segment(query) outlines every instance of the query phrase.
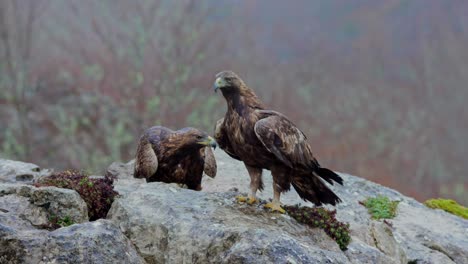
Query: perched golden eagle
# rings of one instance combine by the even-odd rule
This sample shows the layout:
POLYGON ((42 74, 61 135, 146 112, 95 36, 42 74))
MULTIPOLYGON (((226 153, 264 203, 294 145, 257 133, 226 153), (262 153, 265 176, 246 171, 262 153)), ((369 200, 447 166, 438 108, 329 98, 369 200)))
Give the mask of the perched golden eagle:
POLYGON ((160 126, 155 126, 146 130, 140 138, 137 150, 134 171, 134 178, 145 178, 147 182, 159 181, 160 182, 185 184, 190 189, 197 190, 201 190, 201 183, 203 172, 211 177, 215 177, 216 173, 216 163, 213 152, 210 147, 216 148, 216 143, 214 139, 198 129, 192 128, 186 128, 176 131, 160 126))
POLYGON ((215 130, 215 138, 221 149, 233 158, 243 161, 251 178, 250 186, 251 192, 248 197, 238 197, 239 201, 251 204, 256 203, 256 190, 263 190, 262 169, 267 169, 271 171, 273 178, 273 187, 274 195, 272 203, 269 203, 265 206, 275 211, 284 213, 280 203, 280 193, 289 190, 291 183, 302 199, 312 202, 316 205, 327 204, 334 205, 341 201, 324 183, 322 179, 331 184, 335 181, 342 185, 343 179, 332 171, 321 167, 314 156, 303 132, 296 127, 290 120, 281 113, 267 109, 252 90, 232 71, 224 71, 216 75, 214 86, 215 91, 220 89, 227 102, 227 111, 224 118, 217 122, 215 130))

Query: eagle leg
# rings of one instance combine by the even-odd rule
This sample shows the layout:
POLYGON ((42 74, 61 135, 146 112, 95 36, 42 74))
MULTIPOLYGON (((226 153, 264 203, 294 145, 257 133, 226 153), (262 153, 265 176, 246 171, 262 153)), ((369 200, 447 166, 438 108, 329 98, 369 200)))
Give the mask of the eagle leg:
POLYGON ((278 212, 283 214, 287 212, 281 207, 280 197, 281 191, 281 189, 277 184, 273 183, 273 187, 274 195, 272 202, 265 204, 264 207, 267 208, 271 209, 272 212, 278 212))
POLYGON ((262 169, 249 166, 246 163, 245 165, 247 169, 251 180, 250 183, 250 187, 251 193, 246 197, 238 196, 237 198, 238 202, 245 202, 250 205, 254 205, 253 204, 258 202, 256 195, 257 190, 263 190, 262 173, 262 169))

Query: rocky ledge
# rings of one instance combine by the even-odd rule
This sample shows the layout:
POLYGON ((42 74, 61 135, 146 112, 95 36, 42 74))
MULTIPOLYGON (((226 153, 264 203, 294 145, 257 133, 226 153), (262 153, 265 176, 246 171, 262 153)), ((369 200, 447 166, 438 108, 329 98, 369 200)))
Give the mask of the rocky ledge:
MULTIPOLYGON (((468 263, 468 221, 439 210, 429 209, 420 203, 393 190, 351 175, 341 174, 345 182, 344 186, 331 186, 344 202, 336 207, 338 220, 349 223, 352 241, 344 252, 323 230, 302 225, 287 215, 273 214, 263 209, 261 205, 238 205, 233 198, 239 194, 238 190, 246 191, 249 183, 248 175, 242 164, 217 151, 218 175, 215 179, 205 177, 202 192, 191 191, 173 184, 147 183, 132 177, 131 163, 113 163, 107 171, 119 178, 114 187, 120 194, 111 207, 106 219, 90 222, 86 221, 86 208, 84 202, 75 191, 51 187, 36 188, 15 179, 23 179, 14 173, 27 174, 20 167, 22 163, 0 160, 0 169, 5 161, 9 164, 8 174, 0 176, 0 209, 0 263, 468 263), (383 195, 399 202, 396 217, 385 221, 371 219, 366 208, 358 202, 379 195, 383 195), (74 224, 54 230, 44 229, 51 217, 68 217, 74 224)), ((271 176, 265 173, 264 178, 266 190, 259 196, 264 199, 271 198, 271 176)), ((302 203, 294 192, 288 192, 282 199, 284 203, 293 204, 302 203)))

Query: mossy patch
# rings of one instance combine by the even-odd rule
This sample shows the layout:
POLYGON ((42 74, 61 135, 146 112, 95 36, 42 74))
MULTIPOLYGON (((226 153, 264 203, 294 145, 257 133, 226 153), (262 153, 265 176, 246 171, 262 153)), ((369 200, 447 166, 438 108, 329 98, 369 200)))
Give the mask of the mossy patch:
POLYGON ((441 209, 449 213, 459 216, 463 218, 468 219, 468 208, 463 206, 459 204, 455 201, 450 199, 444 199, 438 198, 440 199, 430 199, 424 202, 425 205, 430 208, 435 209, 441 209))
POLYGON ((52 230, 63 227, 66 227, 74 224, 73 220, 68 216, 62 217, 64 218, 59 218, 53 215, 49 217, 49 229, 53 229, 52 230))
POLYGON ((82 198, 86 202, 88 209, 88 214, 91 221, 106 217, 107 213, 109 210, 115 197, 118 193, 113 190, 113 183, 114 179, 110 176, 106 176, 103 178, 90 178, 88 174, 82 171, 74 170, 67 170, 61 172, 55 173, 47 177, 42 178, 36 183, 36 187, 45 186, 55 186, 55 187, 71 189, 77 191, 82 198))
POLYGON ((66 227, 75 224, 75 222, 68 215, 62 218, 60 218, 53 214, 50 214, 48 218, 48 222, 49 223, 37 226, 36 225, 37 228, 44 229, 51 231, 55 230, 62 227, 66 227))
POLYGON ((399 201, 392 201, 387 197, 383 196, 380 196, 372 198, 368 198, 364 201, 360 203, 365 206, 368 210, 369 214, 371 215, 373 219, 390 219, 395 217, 396 215, 396 211, 399 201))
POLYGON ((312 208, 303 206, 296 205, 294 206, 285 206, 283 207, 286 211, 288 215, 295 219, 299 222, 315 228, 320 228, 324 230, 326 234, 336 241, 339 246, 341 250, 346 250, 349 243, 350 243, 351 239, 349 232, 349 224, 340 222, 336 218, 336 210, 331 211, 324 208, 316 207, 312 208))

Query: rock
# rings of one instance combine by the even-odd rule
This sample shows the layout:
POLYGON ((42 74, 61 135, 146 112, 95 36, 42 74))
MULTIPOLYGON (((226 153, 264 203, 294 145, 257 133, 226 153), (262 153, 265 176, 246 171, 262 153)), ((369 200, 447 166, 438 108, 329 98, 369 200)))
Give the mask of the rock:
POLYGON ((117 177, 117 179, 132 179, 133 177, 133 173, 135 160, 132 160, 126 163, 118 162, 114 162, 107 168, 106 175, 113 176, 117 177))
POLYGON ((372 221, 370 228, 370 233, 374 243, 375 248, 376 248, 387 256, 394 260, 398 263, 407 263, 406 256, 402 248, 398 243, 394 237, 391 228, 387 224, 377 221, 372 221))
POLYGON ((30 183, 34 182, 37 178, 49 175, 53 172, 52 170, 42 169, 38 166, 34 164, 17 161, 2 159, 0 159, 0 183, 30 183))
MULTIPOLYGON (((419 263, 468 263, 468 221, 440 210, 435 210, 428 208, 412 198, 405 196, 394 190, 352 175, 339 173, 344 180, 344 186, 336 185, 330 187, 343 201, 336 207, 338 220, 350 223, 352 241, 346 253, 352 263, 404 263, 412 261, 419 263), (396 217, 386 221, 393 226, 385 227, 382 221, 371 220, 366 208, 358 203, 369 197, 375 197, 379 195, 387 196, 391 199, 400 201, 396 217), (379 245, 378 247, 373 239, 377 239, 379 245)), ((230 158, 223 151, 215 151, 218 164, 218 177, 214 179, 204 177, 202 184, 204 192, 225 192, 234 188, 244 192, 248 192, 249 178, 248 174, 242 163, 230 158)), ((268 199, 272 198, 272 178, 269 171, 264 170, 263 180, 265 184, 265 190, 259 194, 259 198, 268 199)), ((313 206, 313 204, 304 202, 293 190, 282 195, 281 199, 284 204, 299 204, 313 206)))
POLYGON ((114 190, 116 190, 119 194, 119 196, 125 196, 131 193, 137 189, 143 184, 147 184, 145 179, 127 179, 123 178, 125 179, 117 179, 114 183, 114 190))
MULTIPOLYGON (((181 188, 176 184, 148 183, 143 179, 133 179, 133 163, 113 163, 107 172, 118 177, 114 187, 120 194, 114 202, 106 220, 76 224, 50 232, 37 228, 47 222, 51 215, 72 216, 76 223, 86 221, 85 205, 76 192, 52 187, 38 188, 23 184, 0 184, 0 263, 47 263, 66 263, 70 262, 103 263, 313 263, 468 263, 468 220, 441 211, 428 208, 419 202, 396 191, 351 175, 340 173, 344 180, 344 186, 336 185, 330 187, 344 201, 336 206, 338 220, 349 223, 352 240, 346 251, 341 251, 336 243, 320 229, 309 228, 284 215, 270 213, 258 205, 238 205, 233 198, 241 192, 248 192, 249 176, 242 163, 232 159, 221 151, 215 151, 219 175, 214 179, 205 176, 202 183, 203 191, 198 192, 181 188), (384 221, 371 219, 367 209, 358 202, 379 195, 383 195, 399 202, 396 218, 384 221)), ((272 197, 272 179, 269 171, 264 171, 265 190, 258 196, 265 200, 272 197)), ((314 205, 303 202, 293 190, 282 195, 282 203, 289 204, 314 205)))
POLYGON ((347 256, 351 263, 357 264, 366 263, 380 264, 399 263, 403 263, 388 256, 384 254, 378 249, 367 244, 355 238, 353 239, 348 247, 348 249, 343 253, 347 256))
POLYGON ((68 226, 51 232, 44 230, 37 230, 26 221, 14 215, 8 214, 0 213, 0 263, 144 263, 143 259, 138 255, 135 249, 127 238, 120 232, 119 228, 114 225, 108 220, 101 220, 68 226))
POLYGON ((468 263, 468 235, 464 231, 468 226, 468 221, 440 210, 434 210, 426 207, 412 198, 407 197, 396 191, 357 177, 345 174, 340 174, 343 178, 345 183, 343 187, 333 187, 337 194, 345 202, 337 206, 337 218, 350 223, 353 234, 361 239, 369 235, 381 242, 388 242, 392 235, 400 247, 394 250, 388 245, 375 245, 383 254, 398 256, 401 249, 408 262, 427 263, 468 263), (388 231, 389 237, 385 238, 385 232, 375 230, 375 221, 371 220, 367 211, 368 210, 358 203, 369 197, 375 197, 379 195, 387 196, 391 199, 400 201, 397 211, 397 217, 385 221, 389 224, 388 231), (354 194, 357 190, 359 195, 354 194))
MULTIPOLYGON (((88 222, 88 212, 86 204, 76 191, 72 190, 53 187, 36 187, 24 184, 0 183, 0 263, 144 263, 144 260, 140 257, 132 244, 122 233, 120 229, 107 220, 100 220, 93 222, 88 222), (53 218, 63 221, 67 219, 68 223, 78 223, 52 231, 42 229, 51 227, 50 222, 53 218)), ((8 162, 8 164, 18 164, 22 163, 8 162)), ((17 172, 21 169, 13 170, 17 172)))
POLYGON ((219 193, 213 194, 193 191, 162 183, 148 183, 140 185, 132 192, 116 200, 108 214, 107 218, 113 221, 132 242, 141 256, 149 263, 283 263, 345 263, 349 261, 337 244, 320 229, 309 229, 287 216, 277 215, 273 220, 271 214, 259 207, 241 206, 234 202, 236 193, 219 193))
POLYGON ((88 212, 86 204, 76 191, 72 190, 53 187, 43 187, 37 188, 29 185, 13 184, 0 184, 0 208, 2 212, 14 214, 21 218, 29 221, 32 225, 39 226, 48 224, 50 219, 54 218, 61 219, 68 218, 75 223, 80 223, 88 221, 88 212))
MULTIPOLYGON (((231 159, 221 151, 215 151, 218 165, 218 177, 214 179, 203 177, 203 192, 195 192, 182 189, 174 185, 155 183, 148 184, 125 175, 131 168, 128 164, 125 173, 122 168, 119 175, 127 180, 117 181, 116 189, 123 194, 114 204, 108 216, 119 225, 124 233, 130 238, 146 261, 171 263, 183 261, 242 262, 282 262, 327 261, 316 256, 327 256, 340 263, 405 263, 409 262, 422 263, 468 263, 468 237, 465 232, 468 228, 468 221, 439 210, 432 210, 413 199, 405 196, 396 191, 357 177, 341 173, 344 180, 344 186, 330 186, 344 201, 337 206, 337 219, 350 223, 352 241, 347 251, 341 252, 332 250, 325 252, 334 242, 327 237, 320 230, 308 229, 283 216, 267 214, 260 208, 236 205, 233 201, 237 190, 248 192, 249 176, 242 163, 231 159), (384 222, 371 219, 366 209, 358 202, 373 196, 383 195, 400 202, 397 217, 384 222), (268 249, 272 245, 278 248, 290 248, 292 251, 285 251, 282 258, 278 259, 273 250, 268 249), (310 232, 306 240, 303 234, 295 233, 285 226, 297 231, 310 232), (327 244, 324 248, 310 241, 315 239, 327 244), (304 244, 309 247, 302 256, 304 244), (274 227, 274 231, 269 230, 266 225, 274 227), (295 255, 290 252, 301 252, 295 255), (290 239, 286 242, 283 237, 290 239)), ((269 171, 264 171, 265 191, 259 194, 260 198, 267 199, 272 198, 272 179, 269 171)), ((314 206, 301 200, 295 192, 291 191, 281 196, 283 203, 314 206)))

